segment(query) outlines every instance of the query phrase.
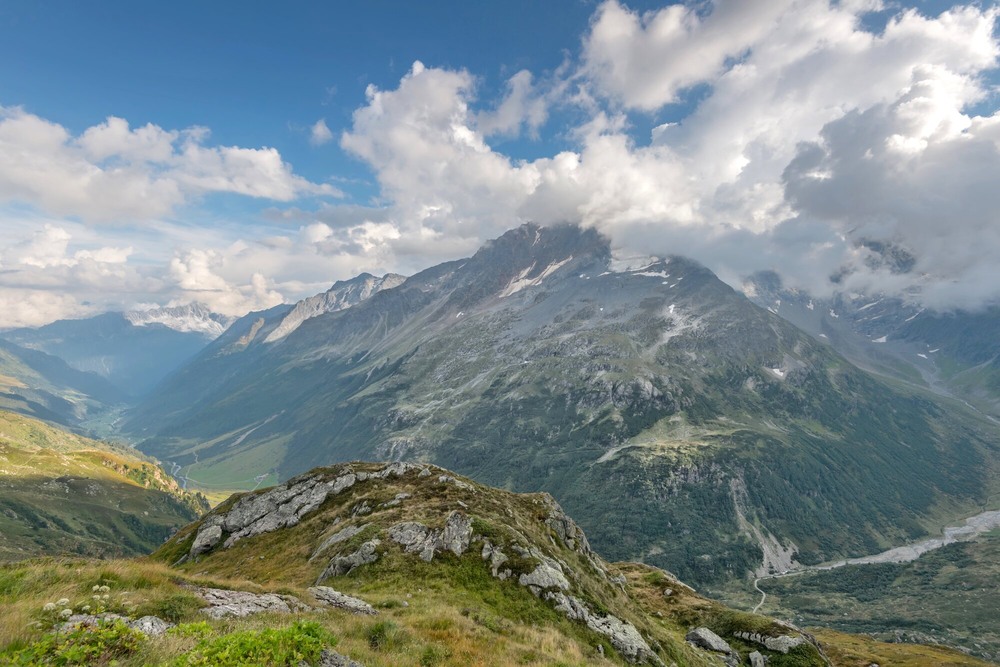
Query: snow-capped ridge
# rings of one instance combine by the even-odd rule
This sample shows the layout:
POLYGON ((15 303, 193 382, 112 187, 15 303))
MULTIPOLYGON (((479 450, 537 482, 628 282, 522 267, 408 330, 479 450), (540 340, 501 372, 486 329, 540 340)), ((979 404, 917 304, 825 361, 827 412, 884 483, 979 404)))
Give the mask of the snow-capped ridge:
POLYGON ((406 280, 405 276, 390 273, 380 277, 367 273, 362 273, 354 278, 343 281, 337 281, 328 291, 299 301, 288 313, 281 322, 265 339, 264 343, 274 343, 288 336, 307 320, 324 314, 343 310, 363 301, 380 291, 397 287, 406 280))
POLYGON ((123 312, 122 316, 133 326, 140 327, 159 325, 184 333, 197 333, 213 339, 222 334, 236 318, 212 312, 208 307, 200 303, 193 303, 188 305, 162 307, 145 310, 134 310, 123 312))

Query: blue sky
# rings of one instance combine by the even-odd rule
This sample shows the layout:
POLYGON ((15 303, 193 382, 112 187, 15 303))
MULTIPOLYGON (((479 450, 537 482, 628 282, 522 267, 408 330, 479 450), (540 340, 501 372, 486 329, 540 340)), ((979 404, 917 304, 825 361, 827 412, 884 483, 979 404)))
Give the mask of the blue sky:
POLYGON ((996 302, 997 203, 988 183, 1000 174, 996 135, 997 13, 995 3, 723 0, 684 4, 569 0, 557 2, 153 3, 8 2, 0 5, 0 307, 0 326, 33 325, 118 307, 199 301, 231 314, 300 298, 362 270, 407 272, 473 252, 483 241, 527 220, 597 226, 622 250, 691 254, 737 287, 749 271, 775 268, 793 285, 827 294, 834 271, 851 277, 837 288, 904 295, 932 306, 953 302, 969 308, 996 302), (918 258, 913 275, 894 274, 858 242, 872 237, 896 245, 918 258))

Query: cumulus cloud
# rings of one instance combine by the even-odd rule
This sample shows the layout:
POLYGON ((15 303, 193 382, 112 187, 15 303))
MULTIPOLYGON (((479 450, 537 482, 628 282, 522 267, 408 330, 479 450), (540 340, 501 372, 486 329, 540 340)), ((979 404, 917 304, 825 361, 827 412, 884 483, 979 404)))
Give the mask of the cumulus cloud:
POLYGON ((476 125, 485 136, 499 135, 504 136, 517 135, 524 126, 533 136, 537 136, 538 130, 547 119, 549 103, 544 93, 536 88, 533 75, 527 70, 521 70, 507 81, 505 96, 496 108, 479 114, 476 125))
POLYGON ((250 275, 248 285, 233 285, 217 272, 225 260, 224 256, 212 250, 190 250, 171 259, 169 267, 169 278, 181 290, 181 295, 172 301, 172 305, 183 303, 197 302, 205 304, 215 312, 227 315, 239 316, 249 311, 269 308, 282 303, 284 299, 280 293, 270 288, 267 279, 258 271, 250 275))
POLYGON ((171 132, 150 124, 132 129, 124 119, 112 117, 75 137, 64 127, 18 108, 0 108, 0 201, 26 203, 52 215, 71 216, 94 222, 137 221, 168 215, 180 206, 208 193, 232 193, 287 202, 308 195, 327 197, 339 196, 339 191, 330 185, 313 183, 297 175, 274 148, 247 148, 232 146, 205 146, 209 132, 202 127, 171 132))
POLYGON ((320 119, 310 127, 310 143, 315 146, 319 146, 330 142, 334 137, 333 133, 327 125, 325 119, 320 119))
MULTIPOLYGON (((569 221, 600 228, 620 246, 693 255, 737 285, 741 274, 764 268, 778 269, 794 284, 820 293, 841 288, 829 276, 867 273, 867 287, 932 300, 934 291, 973 280, 934 260, 948 248, 901 210, 890 230, 879 232, 860 220, 864 205, 835 214, 821 207, 821 198, 859 200, 871 188, 891 189, 883 181, 911 159, 936 160, 938 184, 951 169, 954 195, 931 181, 914 181, 906 196, 881 195, 968 227, 970 237, 988 238, 992 197, 977 198, 978 218, 955 201, 972 197, 991 176, 977 177, 973 170, 989 166, 974 158, 955 172, 950 166, 986 149, 988 119, 974 119, 966 110, 986 96, 982 75, 997 66, 998 46, 994 31, 998 10, 961 6, 931 18, 911 9, 897 12, 877 34, 864 26, 863 15, 882 6, 875 2, 717 3, 699 9, 678 5, 640 16, 612 0, 600 6, 584 39, 583 58, 572 80, 610 100, 610 107, 586 105, 592 119, 573 130, 578 148, 534 161, 514 161, 490 147, 489 134, 517 128, 525 121, 515 87, 531 81, 512 82, 505 101, 491 111, 476 111, 475 80, 469 72, 414 66, 395 90, 368 89, 367 103, 355 113, 352 128, 341 137, 341 145, 370 164, 389 203, 387 220, 400 234, 387 242, 395 254, 455 255, 524 220, 546 223, 569 221), (884 115, 890 108, 896 121, 890 134, 845 129, 858 155, 881 155, 882 146, 894 146, 892 155, 871 165, 883 176, 859 183, 863 168, 844 168, 844 180, 817 178, 808 194, 797 171, 818 151, 836 152, 830 141, 840 121, 884 115), (695 84, 709 87, 683 120, 656 128, 649 143, 634 140, 627 109, 654 110, 671 103, 695 84), (870 239, 885 239, 919 254, 917 276, 872 270, 870 239), (938 207, 923 206, 935 194, 938 207), (512 110, 499 113, 508 100, 512 110)), ((808 172, 821 175, 836 168, 816 157, 808 172)), ((1000 290, 992 287, 973 291, 981 299, 1000 290)), ((956 252, 951 264, 964 264, 970 259, 956 252)))

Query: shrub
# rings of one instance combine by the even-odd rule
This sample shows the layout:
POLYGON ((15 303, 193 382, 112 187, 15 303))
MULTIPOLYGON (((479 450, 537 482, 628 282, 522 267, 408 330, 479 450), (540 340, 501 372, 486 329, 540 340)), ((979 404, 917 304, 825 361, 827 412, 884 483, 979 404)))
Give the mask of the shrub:
POLYGON ((80 626, 68 632, 50 632, 26 647, 6 656, 10 661, 3 664, 22 665, 56 665, 60 666, 83 665, 98 665, 107 664, 135 653, 145 640, 145 635, 130 628, 121 621, 116 620, 109 622, 102 621, 95 626, 80 626))
POLYGON ((368 628, 366 634, 369 645, 373 650, 382 651, 386 651, 396 649, 406 642, 408 638, 404 630, 391 621, 380 621, 368 628))
POLYGON ((285 628, 235 632, 217 638, 201 640, 194 649, 174 662, 175 667, 234 667, 248 665, 296 666, 302 662, 313 663, 318 662, 323 648, 336 644, 336 639, 314 621, 301 621, 285 628))

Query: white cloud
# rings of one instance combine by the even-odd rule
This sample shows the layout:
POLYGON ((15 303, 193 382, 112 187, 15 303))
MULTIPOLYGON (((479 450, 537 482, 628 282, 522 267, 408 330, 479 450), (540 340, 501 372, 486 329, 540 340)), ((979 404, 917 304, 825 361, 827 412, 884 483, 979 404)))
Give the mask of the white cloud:
POLYGON ((650 110, 678 101, 678 94, 686 88, 714 78, 721 73, 728 59, 738 57, 770 33, 775 21, 793 4, 792 0, 715 0, 707 16, 703 15, 704 6, 676 4, 640 15, 614 0, 608 0, 598 9, 584 43, 583 70, 603 94, 612 97, 627 107, 650 110))
POLYGON ((545 97, 535 86, 532 73, 522 69, 508 80, 506 86, 506 95, 495 109, 480 113, 477 118, 476 127, 485 136, 499 135, 508 136, 518 135, 523 125, 534 137, 548 116, 548 102, 545 97))
POLYGON ((139 221, 164 216, 203 195, 214 192, 233 193, 285 202, 309 195, 328 197, 340 196, 339 190, 327 184, 316 184, 294 174, 275 149, 204 145, 209 133, 203 128, 192 128, 182 131, 167 131, 150 124, 132 130, 124 119, 112 117, 74 137, 63 127, 17 108, 0 108, 0 201, 26 203, 53 215, 70 216, 90 221, 139 221))
POLYGON ((259 271, 250 274, 248 285, 233 285, 218 272, 225 262, 225 256, 213 250, 190 250, 171 259, 169 267, 169 277, 182 293, 171 301, 172 305, 195 302, 204 303, 212 310, 221 314, 239 316, 249 311, 270 308, 283 302, 282 295, 269 287, 267 279, 259 271))
POLYGON ((315 146, 319 146, 330 142, 334 137, 333 133, 327 125, 325 119, 320 119, 310 127, 310 143, 315 146))

